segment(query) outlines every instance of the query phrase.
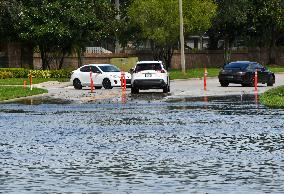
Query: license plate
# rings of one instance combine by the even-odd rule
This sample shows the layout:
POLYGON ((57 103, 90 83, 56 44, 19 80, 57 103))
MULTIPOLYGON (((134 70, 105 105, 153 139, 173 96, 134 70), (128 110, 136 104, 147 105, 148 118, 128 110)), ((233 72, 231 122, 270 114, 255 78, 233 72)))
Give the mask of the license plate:
POLYGON ((233 79, 233 76, 226 76, 227 79, 233 79))
POLYGON ((145 74, 145 77, 152 77, 152 74, 145 74))

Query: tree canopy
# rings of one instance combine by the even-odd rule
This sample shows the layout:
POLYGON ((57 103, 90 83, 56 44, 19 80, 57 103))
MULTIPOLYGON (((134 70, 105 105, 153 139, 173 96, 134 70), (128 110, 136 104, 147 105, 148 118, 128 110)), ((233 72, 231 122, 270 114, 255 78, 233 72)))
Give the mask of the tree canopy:
POLYGON ((251 24, 253 28, 253 32, 249 35, 257 41, 257 45, 270 48, 269 57, 269 63, 275 64, 274 48, 279 44, 280 46, 280 40, 284 38, 284 0, 253 0, 251 12, 252 19, 251 24))
MULTIPOLYGON (((178 1, 174 0, 134 0, 128 9, 129 25, 134 26, 140 30, 136 32, 136 40, 142 39, 149 40, 151 43, 154 52, 154 58, 159 59, 164 59, 168 67, 169 66, 173 51, 179 40, 179 16, 178 1)), ((184 9, 184 16, 185 32, 186 34, 203 33, 211 26, 211 21, 215 14, 216 6, 211 0, 185 0, 183 5, 184 9)))
POLYGON ((212 26, 208 32, 210 38, 209 49, 218 49, 218 40, 224 40, 225 56, 225 60, 228 61, 230 60, 230 49, 233 45, 236 40, 240 39, 244 40, 247 46, 271 47, 270 48, 274 47, 284 34, 284 29, 283 25, 284 21, 284 4, 283 0, 251 0, 253 1, 245 0, 215 0, 218 6, 217 13, 212 26))
MULTIPOLYGON (((43 69, 49 68, 49 61, 55 57, 60 58, 59 69, 62 65, 63 59, 67 54, 76 52, 79 58, 85 47, 92 42, 98 42, 110 39, 113 43, 117 37, 123 47, 130 41, 138 44, 147 41, 151 46, 154 59, 163 59, 169 68, 173 50, 179 47, 179 13, 177 0, 120 0, 121 5, 119 13, 115 8, 114 0, 9 0, 0 0, 0 41, 18 41, 27 42, 41 53, 43 69), (121 15, 118 20, 117 14, 121 15)), ((284 45, 284 0, 183 0, 185 36, 206 34, 210 36, 209 49, 219 49, 218 42, 224 40, 225 59, 230 60, 230 49, 238 39, 245 40, 247 46, 257 46, 270 48, 270 60, 273 64, 273 49, 277 46, 284 45)))
MULTIPOLYGON (((38 47, 40 51, 42 59, 43 69, 49 68, 49 64, 50 56, 55 54, 61 53, 64 55, 74 49, 81 50, 89 41, 99 41, 110 36, 114 33, 112 26, 114 22, 115 12, 108 0, 83 0, 79 1, 75 0, 44 0, 40 1, 36 0, 22 0, 18 1, 10 0, 6 0, 1 5, 1 15, 3 15, 0 26, 4 27, 4 24, 8 23, 9 29, 8 33, 14 32, 12 36, 24 41, 28 41, 38 47)), ((1 30, 0 32, 7 35, 7 30, 1 30)))

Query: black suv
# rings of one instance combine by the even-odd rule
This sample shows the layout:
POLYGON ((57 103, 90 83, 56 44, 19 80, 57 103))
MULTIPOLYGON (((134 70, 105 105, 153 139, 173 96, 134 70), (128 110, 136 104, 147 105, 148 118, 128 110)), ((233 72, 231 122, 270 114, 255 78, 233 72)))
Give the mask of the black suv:
POLYGON ((258 83, 267 84, 267 86, 272 86, 275 82, 275 75, 267 69, 258 63, 257 62, 243 61, 235 61, 237 62, 232 62, 224 66, 222 70, 220 72, 218 78, 219 76, 219 81, 222 87, 226 87, 231 83, 240 84, 243 86, 254 86, 254 81, 255 73, 257 70, 258 76, 258 83))

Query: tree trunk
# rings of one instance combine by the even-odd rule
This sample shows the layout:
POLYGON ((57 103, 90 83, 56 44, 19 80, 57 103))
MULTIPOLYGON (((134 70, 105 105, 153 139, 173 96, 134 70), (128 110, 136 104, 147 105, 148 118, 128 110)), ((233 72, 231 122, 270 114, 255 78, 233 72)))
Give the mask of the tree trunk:
POLYGON ((171 62, 174 51, 173 47, 171 46, 169 46, 165 51, 163 54, 163 58, 165 62, 166 67, 167 71, 170 67, 171 69, 171 62))
POLYGON ((82 66, 82 55, 81 48, 77 48, 76 50, 78 59, 78 68, 82 66))
POLYGON ((62 69, 64 60, 65 58, 66 52, 65 49, 62 53, 62 54, 59 64, 59 69, 62 69))
POLYGON ((154 60, 159 61, 163 61, 165 65, 165 68, 168 70, 171 66, 171 62, 173 54, 174 48, 173 50, 173 46, 169 46, 165 48, 163 47, 155 46, 154 42, 153 44, 152 42, 151 47, 153 58, 154 60))
POLYGON ((276 35, 274 31, 273 31, 271 35, 271 40, 269 48, 269 64, 274 64, 276 63, 275 56, 276 39, 276 35))
POLYGON ((231 58, 231 46, 229 38, 225 38, 224 47, 224 60, 226 64, 230 62, 231 58))
POLYGON ((156 46, 154 42, 152 41, 150 42, 152 54, 153 58, 153 60, 161 60, 161 55, 162 49, 160 47, 156 46))
POLYGON ((42 69, 45 70, 50 69, 48 58, 48 53, 46 47, 43 45, 41 45, 39 49, 40 49, 40 51, 42 62, 42 69))

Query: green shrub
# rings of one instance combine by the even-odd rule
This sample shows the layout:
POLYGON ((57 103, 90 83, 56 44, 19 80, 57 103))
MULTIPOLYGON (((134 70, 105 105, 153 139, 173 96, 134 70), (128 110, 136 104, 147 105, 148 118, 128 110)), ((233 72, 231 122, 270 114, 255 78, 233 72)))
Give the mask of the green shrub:
POLYGON ((52 70, 50 71, 51 77, 52 78, 70 78, 71 74, 71 71, 67 70, 52 70))
POLYGON ((269 107, 282 108, 284 108, 284 86, 279 86, 281 87, 274 88, 267 91, 263 94, 260 97, 260 99, 261 103, 269 107))
POLYGON ((51 75, 49 70, 31 70, 29 76, 30 74, 35 78, 51 78, 51 75))
POLYGON ((13 78, 13 74, 11 72, 5 71, 0 71, 0 79, 2 79, 13 78))
POLYGON ((27 78, 29 73, 29 70, 28 69, 20 68, 2 68, 1 67, 0 72, 10 72, 12 73, 12 77, 15 78, 27 78))
POLYGON ((30 70, 22 68, 0 68, 0 73, 2 73, 0 77, 1 79, 10 78, 28 78, 30 74, 31 73, 34 78, 70 78, 71 74, 71 70, 30 70), (7 73, 9 73, 9 77, 8 75, 7 73), (3 73, 4 71, 5 73, 3 73), (5 76, 3 75, 5 74, 5 76))
POLYGON ((33 76, 33 77, 40 78, 69 78, 71 74, 71 72, 67 70, 35 70, 31 71, 31 72, 33 76))

